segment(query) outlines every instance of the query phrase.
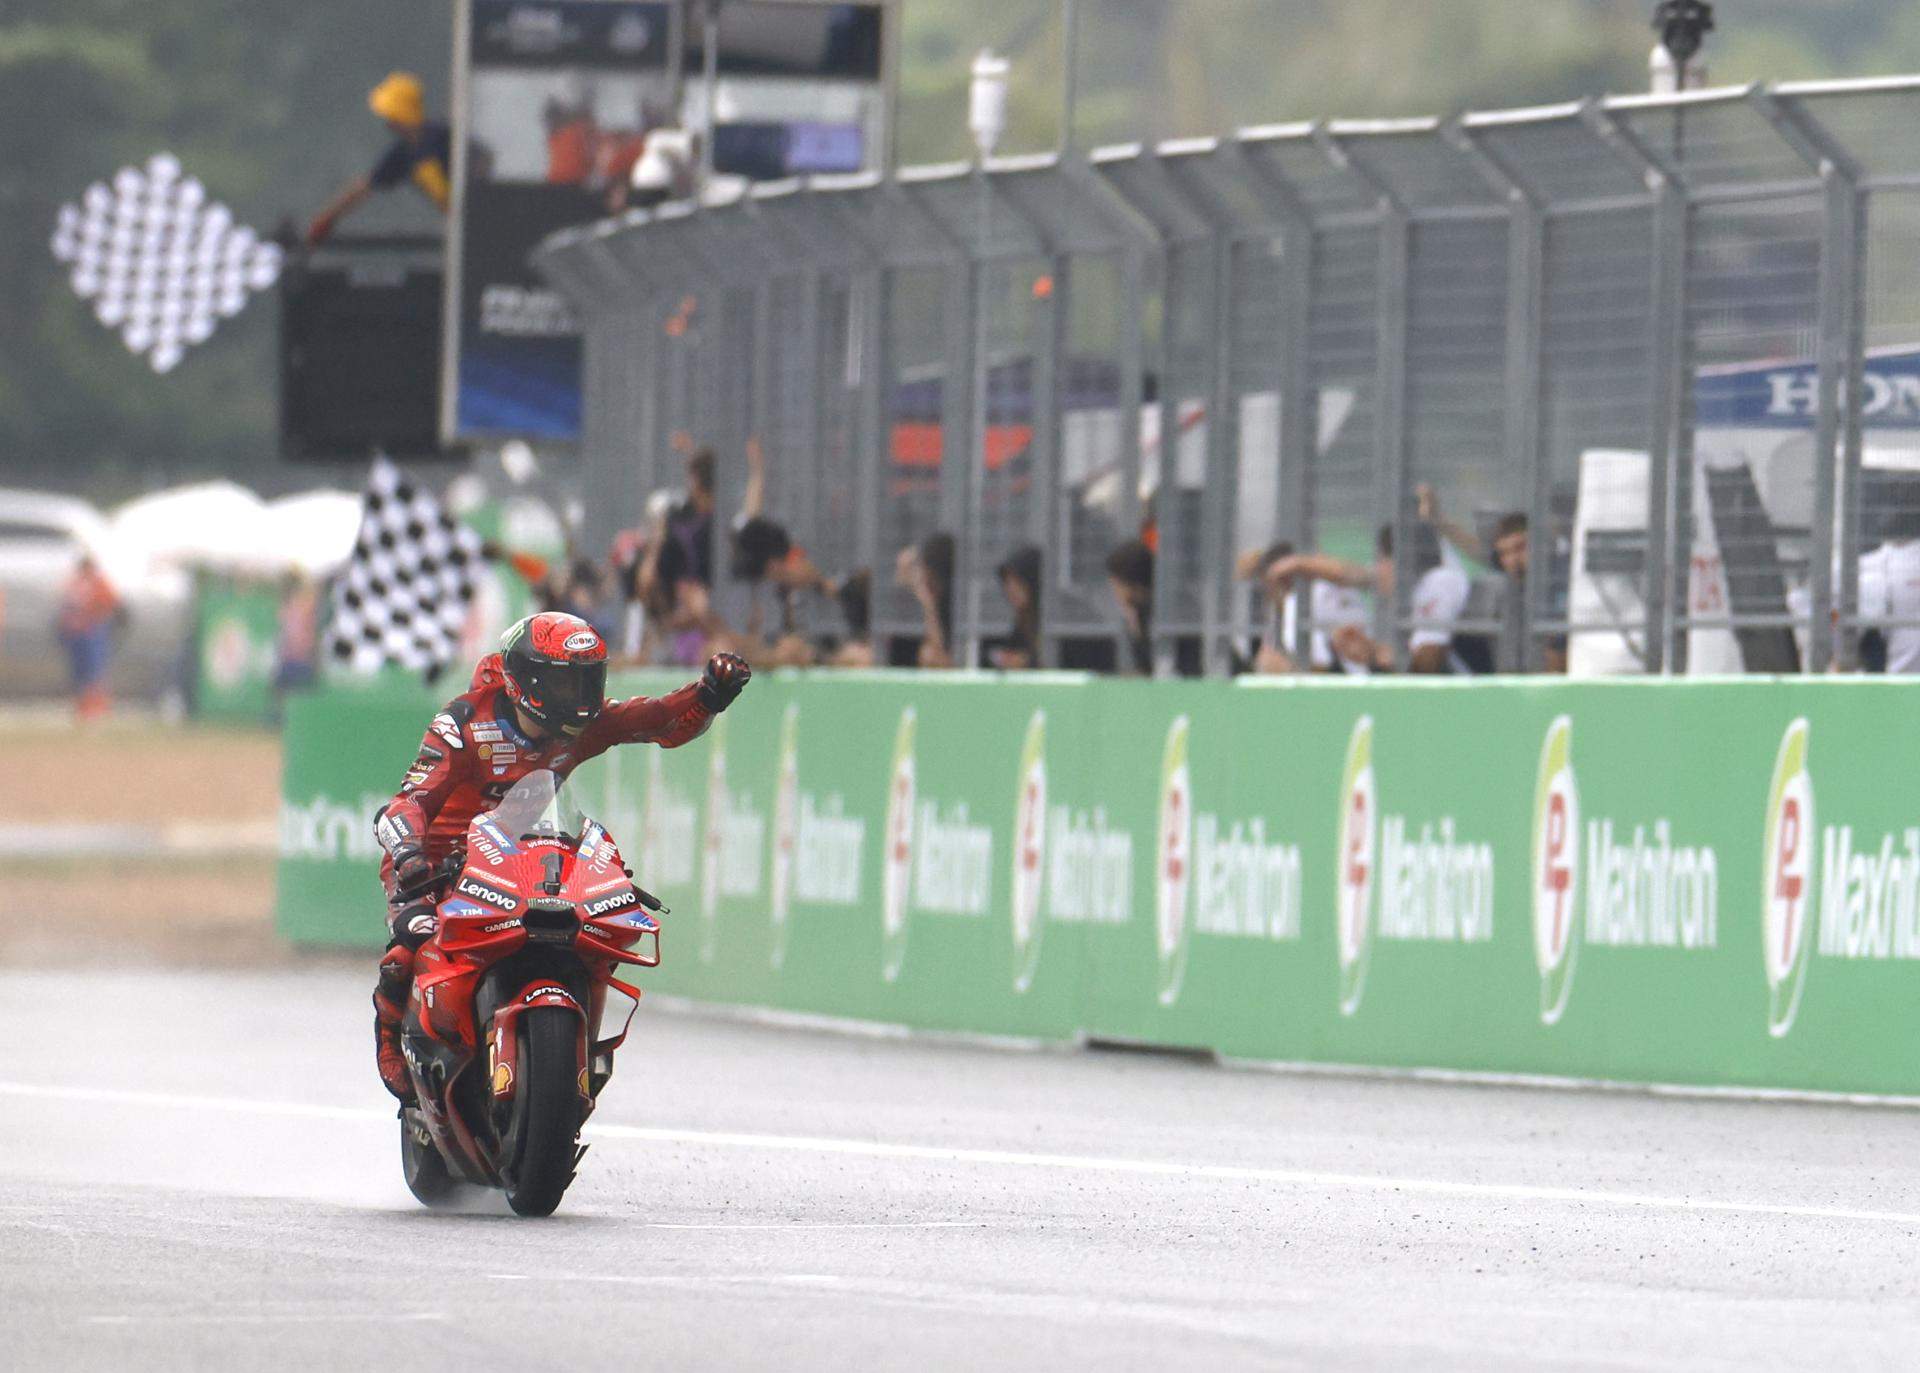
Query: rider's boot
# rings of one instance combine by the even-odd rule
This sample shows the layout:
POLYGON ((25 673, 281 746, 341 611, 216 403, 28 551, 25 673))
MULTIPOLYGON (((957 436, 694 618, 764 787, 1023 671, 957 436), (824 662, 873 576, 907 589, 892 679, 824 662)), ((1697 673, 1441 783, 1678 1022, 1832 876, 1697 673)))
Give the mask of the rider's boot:
POLYGON ((377 1068, 383 1084, 402 1105, 415 1103, 415 1093, 400 1041, 404 1012, 413 975, 413 951, 404 945, 395 945, 386 952, 379 965, 379 975, 374 994, 376 1051, 377 1068))

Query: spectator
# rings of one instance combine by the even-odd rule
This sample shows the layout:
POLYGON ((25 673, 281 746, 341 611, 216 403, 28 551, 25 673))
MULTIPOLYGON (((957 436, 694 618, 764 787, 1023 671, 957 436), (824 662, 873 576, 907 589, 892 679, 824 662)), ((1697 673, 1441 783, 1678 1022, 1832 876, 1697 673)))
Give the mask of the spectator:
POLYGON ((1352 626, 1364 627, 1370 621, 1370 607, 1364 591, 1330 579, 1309 577, 1284 565, 1294 552, 1292 544, 1282 541, 1266 549, 1250 551, 1239 558, 1235 572, 1243 579, 1257 581, 1269 602, 1267 630, 1253 660, 1253 672, 1265 674, 1289 673, 1301 670, 1296 661, 1299 597, 1296 593, 1303 589, 1309 597, 1311 633, 1308 664, 1310 671, 1365 673, 1371 668, 1367 661, 1348 661, 1333 650, 1333 635, 1352 626))
POLYGON ((838 644, 822 643, 820 659, 832 666, 854 668, 870 668, 876 663, 871 631, 871 571, 863 568, 851 573, 830 589, 830 593, 843 615, 847 628, 847 638, 838 644))
MULTIPOLYGON (((1526 513, 1514 511, 1501 516, 1493 530, 1493 562, 1506 579, 1505 610, 1506 633, 1510 641, 1508 661, 1519 670, 1529 670, 1532 661, 1528 649, 1534 637, 1530 627, 1526 582, 1532 564, 1529 522, 1526 513)), ((1567 669, 1567 640, 1564 634, 1547 635, 1541 642, 1541 665, 1547 673, 1564 674, 1567 669)), ((1553 578, 1549 585, 1549 614, 1553 619, 1564 620, 1566 578, 1553 578)))
POLYGON ((110 704, 106 678, 112 655, 112 633, 126 615, 119 596, 90 555, 83 554, 63 585, 58 605, 57 632, 69 659, 77 718, 83 721, 98 719, 106 714, 110 704))
MULTIPOLYGON (((1415 579, 1409 601, 1412 627, 1408 648, 1408 671, 1423 674, 1467 673, 1470 669, 1455 647, 1457 624, 1472 589, 1468 577, 1457 565, 1442 558, 1434 526, 1421 521, 1412 526, 1415 541, 1410 560, 1415 579)), ((1379 528, 1376 540, 1376 559, 1371 569, 1320 553, 1293 555, 1280 559, 1271 575, 1323 580, 1357 590, 1371 589, 1381 601, 1390 603, 1395 580, 1392 525, 1379 528)), ((1353 664, 1365 664, 1369 670, 1386 671, 1393 667, 1390 647, 1373 639, 1359 624, 1348 624, 1331 632, 1330 645, 1335 654, 1353 664)))
POLYGON ((1120 613, 1127 642, 1128 658, 1126 669, 1131 674, 1149 676, 1154 672, 1151 628, 1154 570, 1154 556, 1144 539, 1133 539, 1119 545, 1109 553, 1106 563, 1109 585, 1120 613))
MULTIPOLYGON (((1515 510, 1499 516, 1492 529, 1491 548, 1472 532, 1445 516, 1433 486, 1422 484, 1415 489, 1419 517, 1437 530, 1446 545, 1464 557, 1494 566, 1504 579, 1497 592, 1502 644, 1498 658, 1503 670, 1530 671, 1533 661, 1529 649, 1533 639, 1525 583, 1531 560, 1528 516, 1515 510)), ((1567 644, 1564 634, 1546 638, 1541 645, 1541 665, 1549 674, 1566 672, 1567 644)), ((1548 591, 1554 596, 1551 617, 1564 620, 1566 576, 1551 578, 1548 591)), ((1457 649, 1464 644, 1469 661, 1488 646, 1477 636, 1457 636, 1457 649)))
POLYGON ((592 179, 599 138, 591 94, 577 82, 571 82, 565 98, 549 96, 542 109, 542 122, 545 132, 548 163, 544 179, 548 185, 585 185, 592 179))
POLYGON ((305 239, 310 247, 329 238, 340 219, 358 208, 373 192, 386 191, 410 180, 443 214, 448 210, 450 194, 451 138, 447 124, 426 119, 423 86, 418 77, 406 72, 393 72, 369 93, 369 109, 387 125, 395 139, 370 172, 350 182, 310 221, 305 239))
POLYGON ((670 534, 670 516, 663 514, 646 544, 644 553, 634 569, 629 595, 640 603, 644 617, 640 653, 645 661, 696 667, 708 657, 708 642, 715 630, 706 585, 691 575, 685 545, 670 534))
POLYGON ((697 582, 702 588, 710 589, 713 581, 713 519, 715 507, 715 456, 711 448, 700 448, 690 454, 686 462, 687 484, 685 500, 668 515, 666 532, 669 539, 678 546, 682 555, 679 576, 681 580, 697 582))
POLYGON ((282 713, 287 696, 310 689, 317 679, 320 598, 319 587, 312 578, 301 571, 289 575, 283 583, 277 614, 276 659, 274 682, 277 715, 282 713))
POLYGON ((1861 657, 1868 670, 1897 674, 1920 673, 1920 511, 1905 507, 1891 517, 1885 542, 1859 559, 1858 601, 1861 620, 1891 620, 1915 622, 1904 624, 1870 625, 1862 638, 1861 657))
POLYGON ((1013 613, 1013 631, 1008 643, 993 650, 990 656, 991 665, 1004 670, 1019 670, 1037 667, 1041 662, 1041 637, 1039 609, 1042 557, 1038 547, 1025 546, 1016 550, 1000 563, 996 571, 1003 593, 1013 613))
POLYGON ((956 549, 952 535, 936 532, 917 545, 902 550, 896 564, 896 581, 910 591, 922 611, 923 633, 917 652, 917 665, 923 668, 950 668, 954 666, 951 644, 953 616, 953 578, 956 549))
POLYGON ((576 558, 566 567, 562 576, 550 584, 544 609, 562 611, 586 620, 604 639, 611 641, 615 618, 610 600, 611 584, 599 565, 591 559, 576 558))

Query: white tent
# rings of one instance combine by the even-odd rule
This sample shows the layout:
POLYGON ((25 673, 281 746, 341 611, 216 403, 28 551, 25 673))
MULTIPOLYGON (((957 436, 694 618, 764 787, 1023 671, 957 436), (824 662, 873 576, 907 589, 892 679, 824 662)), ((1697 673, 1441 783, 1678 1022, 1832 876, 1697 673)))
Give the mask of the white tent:
POLYGON ((234 482, 216 481, 175 488, 135 499, 119 508, 110 518, 109 541, 155 568, 202 568, 236 575, 270 577, 297 570, 320 576, 341 564, 350 553, 359 523, 360 499, 356 494, 324 490, 287 497, 269 503, 234 482))

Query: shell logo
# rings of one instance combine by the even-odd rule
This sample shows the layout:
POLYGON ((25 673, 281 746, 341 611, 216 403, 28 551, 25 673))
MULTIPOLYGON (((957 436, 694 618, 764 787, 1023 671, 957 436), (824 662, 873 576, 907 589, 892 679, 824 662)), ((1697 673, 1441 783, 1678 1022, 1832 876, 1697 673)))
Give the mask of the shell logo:
POLYGON ((776 970, 782 966, 786 954, 796 858, 799 783, 797 750, 798 744, 799 704, 790 701, 783 714, 777 766, 771 859, 769 914, 772 928, 771 963, 776 970))
POLYGON ((1363 995, 1370 950, 1370 928, 1375 869, 1377 807, 1372 757, 1372 717, 1362 715, 1355 723, 1347 752, 1340 798, 1336 910, 1339 971, 1339 1008, 1342 1015, 1351 1016, 1357 1011, 1363 995))
POLYGON ((882 898, 882 976, 888 983, 896 980, 904 962, 908 933, 908 902, 912 869, 916 783, 914 747, 917 717, 914 707, 903 709, 897 729, 891 769, 884 835, 882 898))
POLYGON ((1571 757, 1571 718, 1562 714, 1550 724, 1543 743, 1534 797, 1532 890, 1535 956, 1540 978, 1540 1017, 1544 1025, 1556 1024, 1566 1010, 1580 943, 1576 916, 1580 820, 1578 790, 1571 757))
POLYGON ((1037 970, 1043 927, 1041 914, 1047 810, 1047 777, 1045 759, 1045 711, 1036 709, 1029 723, 1020 759, 1015 812, 1011 891, 1014 990, 1023 993, 1029 989, 1037 970))
POLYGON ((1785 1037, 1793 1026, 1804 989, 1813 943, 1810 936, 1815 892, 1812 856, 1815 832, 1814 788, 1808 765, 1810 746, 1808 721, 1802 716, 1789 725, 1781 742, 1770 785, 1766 816, 1762 894, 1763 957, 1769 990, 1768 1029, 1773 1038, 1785 1037))
POLYGON ((1183 715, 1172 720, 1163 749, 1156 855, 1156 948, 1159 973, 1157 999, 1162 1006, 1172 1006, 1180 995, 1188 962, 1191 918, 1190 905, 1192 854, 1192 790, 1189 757, 1190 719, 1183 715))

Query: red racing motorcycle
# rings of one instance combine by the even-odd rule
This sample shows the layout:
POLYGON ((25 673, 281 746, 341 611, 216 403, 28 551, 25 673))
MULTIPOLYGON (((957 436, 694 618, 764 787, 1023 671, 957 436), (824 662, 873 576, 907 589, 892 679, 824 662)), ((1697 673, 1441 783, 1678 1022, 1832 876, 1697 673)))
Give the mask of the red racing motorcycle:
POLYGON ((612 1073, 613 1054, 623 1041, 641 993, 614 975, 619 965, 658 966, 660 902, 636 886, 608 831, 579 812, 554 773, 542 770, 520 779, 493 810, 474 818, 461 851, 448 861, 450 884, 438 906, 439 931, 420 949, 401 1040, 419 1103, 402 1110, 402 1163, 408 1189, 429 1208, 456 1204, 474 1188, 500 1188, 517 1214, 543 1216, 555 1211, 581 1160, 580 1130, 612 1073))

